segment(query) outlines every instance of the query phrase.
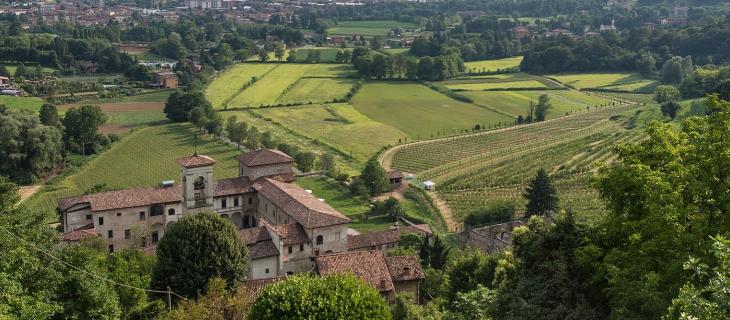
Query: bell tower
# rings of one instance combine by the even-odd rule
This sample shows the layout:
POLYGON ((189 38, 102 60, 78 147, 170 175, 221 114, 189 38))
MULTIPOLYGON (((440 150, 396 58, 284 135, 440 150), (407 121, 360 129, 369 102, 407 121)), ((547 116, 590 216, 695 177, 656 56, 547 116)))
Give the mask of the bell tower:
POLYGON ((176 160, 181 166, 182 204, 183 214, 189 213, 194 213, 206 210, 211 210, 213 207, 214 184, 213 177, 213 167, 215 160, 208 156, 195 154, 195 155, 178 159, 176 160))

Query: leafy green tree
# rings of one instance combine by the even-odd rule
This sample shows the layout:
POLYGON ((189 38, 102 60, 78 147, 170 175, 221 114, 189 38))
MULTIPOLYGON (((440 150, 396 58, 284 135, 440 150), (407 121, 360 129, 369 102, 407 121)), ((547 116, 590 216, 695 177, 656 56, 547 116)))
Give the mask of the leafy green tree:
POLYGON ((238 149, 240 149, 241 141, 246 137, 248 130, 246 123, 241 121, 238 121, 233 124, 229 130, 228 134, 228 138, 232 141, 237 143, 238 149))
POLYGON ((661 85, 656 87, 654 100, 661 104, 679 99, 680 95, 679 91, 675 86, 667 85, 661 85))
POLYGON ((41 123, 48 126, 52 126, 57 127, 61 125, 60 117, 59 117, 57 109, 55 105, 48 103, 44 103, 41 107, 39 117, 41 123))
POLYGON ((446 314, 445 319, 450 320, 485 320, 494 319, 490 316, 493 306, 493 302, 495 298, 495 292, 492 290, 480 285, 473 291, 457 293, 456 297, 450 308, 451 310, 446 314))
POLYGON ((717 86, 717 90, 719 97, 719 99, 726 101, 730 101, 730 79, 725 79, 717 86))
POLYGON ((448 245, 444 244, 439 235, 436 235, 431 242, 428 237, 424 237, 424 241, 419 249, 419 255, 422 265, 426 265, 438 270, 441 270, 445 265, 449 256, 451 249, 448 245))
POLYGON ((19 182, 31 182, 34 178, 52 168, 61 161, 63 157, 62 152, 63 146, 61 133, 58 127, 42 125, 39 121, 38 117, 31 113, 14 111, 8 109, 3 111, 0 104, 0 143, 0 175, 6 175, 19 182))
POLYGON ((656 60, 652 56, 652 55, 648 53, 640 54, 640 57, 635 61, 635 65, 637 69, 642 76, 651 78, 656 75, 656 60))
POLYGON ((212 212, 205 212, 185 217, 169 227, 165 235, 158 244, 156 249, 157 261, 152 273, 152 287, 163 290, 169 287, 175 292, 189 298, 197 297, 211 278, 218 277, 225 279, 229 289, 234 288, 236 284, 246 278, 247 252, 235 226, 229 221, 212 212))
POLYGON ((298 152, 294 158, 298 169, 304 172, 308 172, 313 169, 316 161, 316 155, 312 152, 307 151, 303 152, 298 152))
POLYGON ((251 298, 240 292, 240 288, 234 293, 228 292, 226 280, 219 278, 213 278, 208 282, 205 294, 200 296, 197 300, 188 300, 182 301, 171 311, 163 314, 155 319, 166 320, 196 320, 200 319, 213 320, 240 319, 245 319, 250 308, 251 298))
POLYGON ((713 238, 714 268, 709 266, 698 259, 692 257, 684 264, 684 269, 692 272, 693 281, 689 281, 681 288, 678 296, 672 302, 669 314, 665 315, 664 319, 730 319, 730 241, 724 237, 718 236, 713 238))
POLYGON ((670 84, 677 84, 681 83, 685 76, 685 71, 683 64, 683 58, 676 56, 667 60, 662 67, 662 82, 670 84))
POLYGON ((252 150, 259 149, 261 146, 261 135, 259 131, 256 127, 251 127, 246 133, 245 135, 246 141, 245 143, 248 148, 252 150))
POLYGON ((485 207, 477 209, 469 213, 464 219, 464 223, 471 226, 477 226, 502 223, 514 220, 517 207, 516 202, 511 200, 495 200, 485 207))
POLYGON ((682 128, 676 131, 670 124, 654 122, 647 127, 648 138, 640 143, 628 144, 617 149, 618 161, 611 167, 601 170, 597 182, 599 192, 606 202, 609 212, 600 226, 601 235, 598 252, 602 252, 602 272, 595 276, 606 278, 607 285, 604 290, 611 312, 616 318, 657 319, 663 315, 688 279, 689 274, 682 269, 688 255, 707 261, 707 248, 711 246, 710 236, 729 233, 730 226, 730 186, 725 182, 726 170, 730 165, 730 154, 727 153, 730 133, 730 103, 720 102, 716 96, 710 96, 706 103, 707 117, 692 117, 684 121, 682 128))
POLYGON ((272 148, 276 147, 277 143, 273 136, 269 131, 265 131, 261 136, 261 143, 263 147, 268 148, 272 148))
POLYGON ((527 200, 526 210, 527 216, 536 215, 545 215, 551 213, 557 212, 559 199, 558 200, 557 191, 553 185, 552 180, 545 169, 539 169, 535 177, 530 182, 523 193, 523 197, 527 200))
POLYGON ((336 175, 336 162, 334 154, 330 152, 324 152, 320 157, 318 164, 319 168, 324 171, 328 176, 333 177, 336 175))
POLYGON ((261 49, 258 53, 258 57, 261 62, 265 62, 269 60, 269 56, 267 51, 265 49, 261 49))
POLYGON ((13 75, 9 72, 9 71, 5 65, 0 64, 0 76, 2 76, 9 77, 13 75))
POLYGON ((446 266, 445 271, 448 277, 450 289, 448 299, 453 302, 457 297, 458 293, 462 293, 474 290, 481 286, 490 287, 492 282, 494 272, 498 260, 497 256, 488 256, 478 250, 468 250, 460 254, 452 256, 446 266))
POLYGON ((107 121, 108 116, 104 114, 98 106, 86 105, 78 107, 73 107, 66 111, 63 121, 65 138, 67 142, 78 147, 81 154, 85 154, 88 145, 97 141, 99 137, 98 131, 99 127, 107 121))
POLYGON ((322 277, 303 275, 296 275, 270 285, 264 288, 259 294, 251 309, 250 318, 262 320, 305 319, 317 319, 321 318, 336 319, 392 319, 386 302, 374 288, 352 275, 342 275, 322 277))
POLYGON ((274 50, 275 57, 278 61, 282 61, 285 53, 285 49, 283 44, 279 42, 278 41, 275 45, 274 50))
POLYGON ((538 103, 535 108, 535 116, 534 120, 538 122, 540 121, 544 121, 546 118, 547 114, 552 107, 552 103, 550 102, 550 98, 548 94, 543 94, 539 96, 539 98, 538 103))
POLYGON ((381 194, 389 189, 390 185, 387 175, 385 171, 379 163, 376 158, 371 158, 366 164, 361 174, 361 178, 367 188, 370 195, 375 196, 381 194))
POLYGON ((213 109, 210 103, 207 101, 202 92, 198 91, 187 91, 177 90, 171 94, 168 98, 163 111, 168 119, 177 122, 189 121, 190 112, 197 107, 200 107, 206 115, 212 112, 213 109))

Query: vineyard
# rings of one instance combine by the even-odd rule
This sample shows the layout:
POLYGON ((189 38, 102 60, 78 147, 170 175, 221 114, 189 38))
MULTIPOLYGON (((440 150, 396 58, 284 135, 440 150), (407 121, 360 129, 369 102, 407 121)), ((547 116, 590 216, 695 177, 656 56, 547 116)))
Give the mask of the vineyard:
POLYGON ((456 217, 462 217, 469 212, 494 200, 503 198, 520 199, 525 185, 540 167, 547 169, 554 178, 563 202, 563 207, 570 207, 586 220, 590 220, 590 215, 601 212, 601 206, 596 192, 591 190, 588 183, 590 175, 603 163, 611 162, 615 158, 611 148, 618 143, 639 141, 643 136, 640 130, 628 130, 624 125, 633 115, 635 106, 618 106, 579 114, 541 123, 508 128, 498 131, 439 140, 405 146, 394 154, 392 166, 397 169, 416 174, 420 180, 434 180, 441 196, 449 205, 456 217))

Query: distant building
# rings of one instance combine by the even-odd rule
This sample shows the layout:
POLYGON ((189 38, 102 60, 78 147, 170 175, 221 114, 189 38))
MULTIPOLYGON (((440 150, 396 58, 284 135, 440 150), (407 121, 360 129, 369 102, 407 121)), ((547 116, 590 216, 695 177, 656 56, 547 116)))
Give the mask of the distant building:
POLYGON ((611 31, 615 31, 616 29, 615 24, 615 20, 613 19, 611 19, 611 23, 612 24, 608 25, 601 24, 599 30, 601 32, 611 31))
POLYGON ((391 186, 398 186, 402 184, 402 181, 404 177, 402 173, 403 172, 401 172, 397 170, 392 170, 387 173, 391 186))
POLYGON ((432 232, 430 228, 427 224, 419 224, 419 225, 400 227, 394 227, 388 230, 372 232, 364 234, 352 235, 348 235, 348 251, 365 251, 378 250, 385 251, 397 247, 400 239, 401 235, 411 233, 426 236, 432 236, 432 232))
POLYGON ((155 82, 150 86, 161 88, 167 88, 174 89, 178 87, 178 78, 176 73, 172 72, 159 72, 155 74, 155 82))
POLYGON ((523 26, 518 26, 512 29, 512 30, 516 39, 530 38, 531 37, 531 33, 529 29, 527 27, 523 26))

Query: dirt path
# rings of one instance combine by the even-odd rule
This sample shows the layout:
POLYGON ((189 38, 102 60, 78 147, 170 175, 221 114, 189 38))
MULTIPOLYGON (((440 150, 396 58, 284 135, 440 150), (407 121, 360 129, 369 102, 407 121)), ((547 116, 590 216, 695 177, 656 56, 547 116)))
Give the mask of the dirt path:
POLYGON ((428 193, 431 198, 438 209, 447 227, 447 232, 459 232, 463 230, 463 223, 456 221, 450 208, 444 200, 440 198, 437 192, 433 191, 428 193))
POLYGON ((30 197, 34 194, 39 191, 43 184, 36 184, 38 185, 25 186, 19 187, 19 189, 20 199, 18 203, 21 203, 30 197))

